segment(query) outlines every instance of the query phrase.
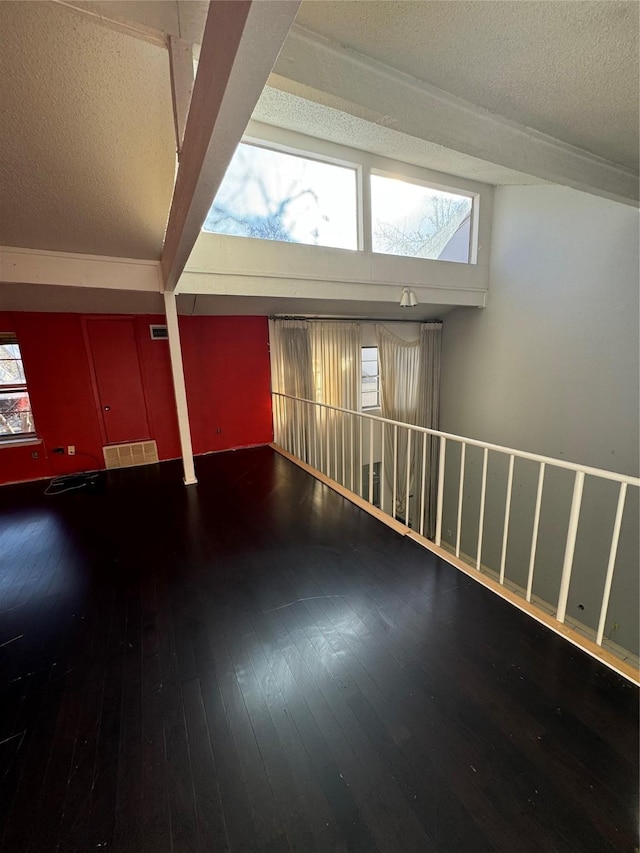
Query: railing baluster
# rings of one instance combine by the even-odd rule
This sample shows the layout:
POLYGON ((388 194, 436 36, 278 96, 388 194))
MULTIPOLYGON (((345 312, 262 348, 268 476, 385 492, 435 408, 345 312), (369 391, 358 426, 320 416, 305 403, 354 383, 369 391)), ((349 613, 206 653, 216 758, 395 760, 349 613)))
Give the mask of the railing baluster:
POLYGON ((385 489, 386 484, 385 467, 385 426, 384 422, 381 422, 381 456, 380 479, 380 507, 382 511, 384 511, 385 489))
POLYGON ((364 498, 363 489, 363 418, 359 416, 359 487, 359 495, 364 498))
POLYGON ((576 541, 585 475, 583 471, 577 471, 575 478, 564 559, 556 618, 558 622, 565 623, 566 610, 576 541))
POLYGON ((398 429, 397 425, 394 425, 393 442, 393 476, 392 499, 392 516, 395 520, 396 516, 397 490, 397 472, 398 450, 397 446, 398 442, 398 429))
POLYGON ((331 449, 330 420, 329 420, 331 412, 327 409, 324 409, 326 419, 325 423, 326 441, 325 473, 330 478, 331 462, 331 449))
POLYGON ((483 537, 486 493, 486 486, 488 462, 488 449, 484 447, 483 454, 483 463, 481 489, 479 517, 478 535, 476 565, 476 570, 481 571, 481 564, 483 537))
POLYGON ((456 536, 456 557, 459 557, 460 553, 460 547, 462 523, 462 516, 463 500, 466 453, 466 445, 463 441, 461 444, 460 469, 458 503, 457 525, 456 536))
POLYGON ((350 447, 350 487, 351 491, 354 491, 355 480, 354 461, 354 416, 350 414, 349 425, 350 447))
POLYGON ((333 425, 333 479, 338 483, 340 482, 338 478, 338 467, 340 454, 338 452, 338 420, 339 412, 334 412, 333 425))
POLYGON ((369 502, 373 505, 373 481, 374 483, 373 469, 373 420, 369 420, 369 480, 368 484, 369 496, 369 502))
POLYGON ((615 518, 606 576, 601 609, 597 633, 596 644, 602 645, 610 595, 619 540, 627 488, 627 483, 620 483, 620 488, 615 518))
POLYGON ((406 477, 405 521, 406 527, 410 527, 410 520, 409 516, 410 504, 410 490, 411 468, 411 454, 412 430, 407 427, 407 454, 406 477))
POLYGON ((421 536, 424 535, 425 500, 426 470, 427 439, 428 434, 423 432, 422 455, 421 480, 420 522, 419 531, 421 536))
POLYGON ((441 541, 442 522, 443 508, 444 486, 446 446, 446 438, 440 435, 439 460, 438 489, 437 499, 436 522, 436 535, 435 544, 440 547, 441 541))
POLYGON ((531 601, 534 570, 541 509, 541 505, 545 473, 545 463, 540 463, 536 500, 530 555, 526 595, 527 602, 531 601))
POLYGON ((272 405, 273 427, 274 442, 279 445, 281 445, 280 434, 280 424, 279 411, 280 397, 278 396, 272 395, 272 405))
POLYGON ((346 487, 347 480, 346 475, 346 452, 345 429, 346 416, 343 412, 341 415, 341 424, 342 446, 342 465, 341 476, 340 483, 346 487))
POLYGON ((500 584, 504 583, 509 526, 511 503, 513 478, 514 464, 515 457, 511 453, 509 461, 507 488, 505 507, 502 548, 500 568, 500 576, 499 580, 500 584))
POLYGON ((319 470, 318 461, 318 410, 310 403, 310 416, 313 427, 314 460, 314 467, 319 470))

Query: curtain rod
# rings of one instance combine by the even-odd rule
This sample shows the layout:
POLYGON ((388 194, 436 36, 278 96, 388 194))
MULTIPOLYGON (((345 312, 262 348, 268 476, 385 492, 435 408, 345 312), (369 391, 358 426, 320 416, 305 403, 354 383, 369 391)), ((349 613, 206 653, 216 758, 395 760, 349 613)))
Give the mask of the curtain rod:
POLYGON ((316 320, 338 322, 352 322, 365 323, 373 325, 377 323, 400 323, 409 322, 421 324, 442 324, 443 321, 439 319, 421 320, 416 320, 392 318, 342 317, 321 316, 279 315, 270 315, 269 319, 275 320, 279 319, 286 320, 304 320, 311 321, 316 320))

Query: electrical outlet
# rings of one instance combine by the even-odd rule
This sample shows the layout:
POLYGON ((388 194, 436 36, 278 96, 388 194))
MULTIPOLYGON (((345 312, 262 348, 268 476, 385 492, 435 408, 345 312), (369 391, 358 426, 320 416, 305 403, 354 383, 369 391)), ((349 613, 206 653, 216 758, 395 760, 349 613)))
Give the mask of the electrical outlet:
POLYGON ((38 451, 32 451, 31 455, 33 459, 37 459, 39 458, 39 454, 38 451))
POLYGON ((75 455, 75 445, 69 445, 67 448, 68 455, 75 455))
POLYGON ((223 433, 222 432, 222 428, 218 427, 216 429, 216 433, 219 434, 223 433))
POLYGON ((447 537, 451 538, 452 534, 452 533, 451 529, 447 529, 447 537))

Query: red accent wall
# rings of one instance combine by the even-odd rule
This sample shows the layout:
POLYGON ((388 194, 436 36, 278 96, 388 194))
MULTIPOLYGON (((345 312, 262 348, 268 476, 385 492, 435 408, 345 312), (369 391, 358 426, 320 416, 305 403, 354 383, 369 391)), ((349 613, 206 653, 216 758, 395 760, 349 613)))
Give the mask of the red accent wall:
MULTIPOLYGON (((43 443, 13 448, 0 445, 0 483, 16 482, 104 467, 102 459, 103 433, 92 377, 82 315, 0 311, 0 330, 15 332, 20 344, 36 427, 43 443), (67 445, 76 445, 76 456, 66 455, 67 445), (52 449, 61 446, 65 448, 65 455, 52 454, 52 449)), ((272 438, 268 325, 265 317, 180 317, 180 327, 194 454, 271 442, 272 438)), ((163 316, 137 316, 134 323, 151 436, 156 439, 161 460, 180 456, 180 448, 167 341, 151 341, 148 324, 165 322, 163 316)))

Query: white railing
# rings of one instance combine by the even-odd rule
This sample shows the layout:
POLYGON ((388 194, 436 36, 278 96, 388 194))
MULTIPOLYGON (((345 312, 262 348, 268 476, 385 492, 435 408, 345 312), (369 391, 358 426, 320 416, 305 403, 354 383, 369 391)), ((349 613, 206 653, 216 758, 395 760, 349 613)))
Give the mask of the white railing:
POLYGON ((488 530, 486 514, 489 454, 498 454, 507 460, 505 498, 500 517, 500 530, 490 531, 499 543, 499 560, 494 572, 501 585, 505 585, 516 460, 526 460, 537 464, 535 499, 528 552, 526 582, 521 585, 527 603, 532 600, 545 482, 553 468, 574 473, 555 615, 559 624, 565 621, 586 477, 618 484, 612 528, 606 530, 604 522, 601 535, 610 537, 594 642, 602 646, 628 489, 640 487, 639 478, 569 462, 460 436, 274 392, 272 396, 275 444, 373 505, 377 480, 379 498, 376 504, 381 511, 409 526, 441 547, 449 547, 457 557, 475 566, 478 571, 484 569, 483 550, 488 530), (468 448, 480 448, 482 459, 478 498, 479 510, 474 516, 475 559, 462 551, 462 542, 468 448), (450 505, 455 507, 455 533, 443 546, 443 521, 446 489, 450 492, 450 505), (447 474, 448 453, 453 446, 458 447, 453 488, 447 474), (368 465, 368 479, 363 483, 363 465, 368 465), (379 462, 379 477, 374 472, 374 464, 379 462))

